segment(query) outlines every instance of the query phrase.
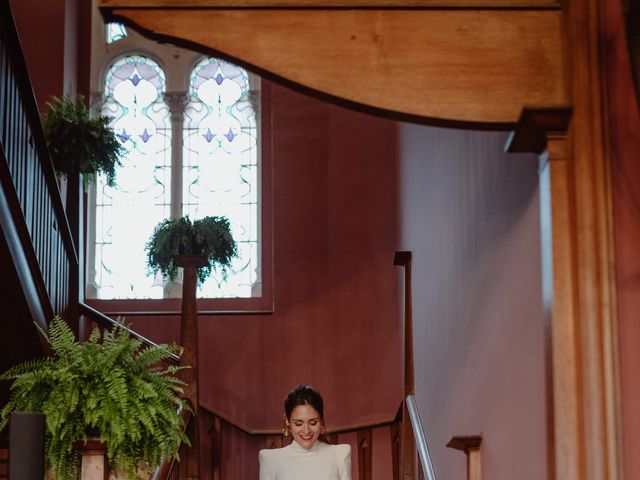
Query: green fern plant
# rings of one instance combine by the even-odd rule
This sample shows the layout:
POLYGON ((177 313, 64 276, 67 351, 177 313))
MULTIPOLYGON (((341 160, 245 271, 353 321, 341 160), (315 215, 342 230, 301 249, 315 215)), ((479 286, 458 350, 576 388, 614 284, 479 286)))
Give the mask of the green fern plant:
POLYGON ((74 450, 74 443, 87 440, 87 431, 95 429, 106 446, 110 468, 116 471, 126 471, 130 479, 134 477, 140 464, 145 461, 154 469, 165 458, 176 458, 181 441, 188 443, 179 409, 185 407, 180 396, 183 382, 176 377, 179 366, 162 367, 161 362, 180 349, 174 345, 143 346, 141 341, 130 337, 121 324, 112 331, 93 330, 88 341, 80 344, 63 319, 56 317, 50 324, 48 334, 42 332, 54 352, 51 357, 28 361, 12 368, 0 376, 0 380, 12 380, 10 400, 0 412, 0 431, 7 425, 10 413, 14 411, 42 411, 46 417, 46 453, 47 465, 56 480, 77 478, 79 459, 74 450))
POLYGON ((115 183, 115 169, 120 163, 119 159, 124 152, 124 148, 119 142, 115 133, 108 125, 110 121, 109 117, 101 116, 93 117, 82 96, 78 96, 75 100, 70 97, 66 96, 61 98, 53 97, 48 104, 49 110, 43 117, 43 128, 54 167, 59 175, 66 176, 74 170, 87 174, 85 178, 88 182, 94 173, 98 172, 106 175, 108 184, 113 187, 115 183))
POLYGON ((224 278, 232 261, 237 255, 237 245, 232 236, 229 221, 226 217, 209 216, 192 222, 188 216, 175 219, 166 219, 158 225, 145 247, 148 267, 153 274, 160 272, 166 277, 168 285, 176 280, 178 270, 173 258, 178 255, 200 255, 206 257, 207 265, 198 269, 197 278, 199 283, 204 282, 214 269, 219 269, 224 278))

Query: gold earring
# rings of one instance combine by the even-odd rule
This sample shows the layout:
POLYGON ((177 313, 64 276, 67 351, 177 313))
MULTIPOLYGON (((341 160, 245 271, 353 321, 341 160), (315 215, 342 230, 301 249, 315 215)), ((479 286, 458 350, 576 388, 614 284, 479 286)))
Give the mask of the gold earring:
POLYGON ((289 435, 289 429, 285 426, 282 431, 284 437, 288 437, 289 435))

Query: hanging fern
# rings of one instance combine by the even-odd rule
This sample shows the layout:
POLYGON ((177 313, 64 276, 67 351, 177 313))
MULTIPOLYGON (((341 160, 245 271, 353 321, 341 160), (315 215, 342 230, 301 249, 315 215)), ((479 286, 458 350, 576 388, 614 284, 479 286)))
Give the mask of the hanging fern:
POLYGON ((157 226, 152 236, 145 247, 147 255, 147 263, 149 270, 153 273, 161 272, 170 284, 174 282, 177 276, 177 267, 174 262, 174 255, 201 255, 207 258, 207 265, 198 269, 197 274, 198 282, 202 283, 208 278, 213 269, 219 269, 224 278, 233 258, 237 257, 237 245, 231 234, 230 223, 226 217, 209 216, 192 222, 187 215, 177 219, 166 219, 157 226))
POLYGON ((79 344, 65 321, 57 316, 50 325, 48 334, 43 333, 52 349, 53 357, 28 361, 12 368, 0 376, 0 380, 13 380, 10 399, 0 412, 0 430, 5 429, 12 411, 42 411, 46 418, 46 460, 54 478, 66 480, 78 477, 79 459, 73 448, 74 442, 87 440, 87 430, 97 430, 101 440, 106 443, 110 468, 117 471, 126 471, 131 479, 135 476, 139 465, 145 461, 154 469, 165 458, 176 458, 180 442, 189 442, 184 433, 183 421, 177 410, 184 405, 180 397, 183 383, 176 376, 179 366, 161 367, 160 363, 179 349, 175 345, 143 346, 141 341, 130 337, 122 325, 103 333, 95 328, 87 342, 79 344))
POLYGON ((53 97, 48 104, 49 110, 43 117, 43 126, 48 146, 55 169, 61 176, 67 176, 74 168, 85 174, 88 182, 94 173, 99 172, 106 174, 108 186, 115 186, 115 168, 120 165, 120 158, 124 152, 124 148, 119 142, 115 133, 108 125, 110 121, 109 117, 103 116, 92 117, 90 109, 85 103, 83 96, 78 96, 75 100, 70 97, 66 96, 62 98, 53 97))

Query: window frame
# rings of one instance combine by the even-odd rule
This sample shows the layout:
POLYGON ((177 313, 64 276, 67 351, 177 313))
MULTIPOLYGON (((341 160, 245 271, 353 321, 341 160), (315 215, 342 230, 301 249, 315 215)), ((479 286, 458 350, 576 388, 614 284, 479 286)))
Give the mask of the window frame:
MULTIPOLYGON (((248 70, 252 87, 258 83, 256 108, 257 112, 259 182, 258 213, 258 239, 261 295, 253 297, 198 298, 199 314, 229 314, 272 313, 274 308, 273 271, 272 193, 272 165, 271 130, 270 85, 248 70)), ((119 59, 127 55, 144 55, 155 61, 164 71, 167 81, 166 94, 176 91, 188 92, 190 72, 207 55, 172 46, 156 44, 142 37, 134 31, 128 31, 127 37, 110 44, 106 44, 106 26, 101 22, 102 48, 92 50, 92 90, 91 103, 96 105, 103 97, 104 77, 111 66, 119 59), (177 68, 171 69, 165 58, 177 51, 185 57, 180 72, 177 68)), ((181 309, 182 298, 142 299, 107 299, 87 298, 86 293, 90 287, 88 271, 94 267, 89 260, 95 261, 91 253, 95 251, 95 224, 92 225, 92 218, 95 214, 95 184, 85 196, 85 253, 84 259, 85 279, 85 303, 108 315, 142 316, 149 315, 178 315, 181 309)), ((225 58, 221 55, 209 55, 218 58, 225 58)))

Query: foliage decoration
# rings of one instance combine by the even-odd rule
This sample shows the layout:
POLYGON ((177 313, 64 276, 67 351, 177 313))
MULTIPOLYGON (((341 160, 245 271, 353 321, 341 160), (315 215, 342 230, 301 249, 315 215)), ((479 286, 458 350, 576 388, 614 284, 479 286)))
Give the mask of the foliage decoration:
POLYGON ((185 406, 180 396, 183 382, 175 376, 180 367, 159 365, 174 352, 180 352, 179 347, 172 345, 143 346, 141 341, 130 337, 121 322, 113 331, 93 330, 87 342, 79 343, 64 320, 57 316, 50 324, 48 334, 42 331, 54 354, 50 357, 28 361, 12 368, 0 376, 0 380, 12 380, 10 400, 0 412, 0 431, 7 425, 10 413, 14 411, 42 411, 46 418, 46 462, 55 479, 76 479, 80 461, 74 449, 74 443, 87 440, 87 430, 97 430, 101 441, 106 443, 108 460, 112 471, 126 471, 132 479, 143 462, 154 468, 165 458, 176 458, 181 441, 188 443, 179 409, 185 406))
POLYGON ((120 158, 124 152, 124 148, 120 143, 114 131, 108 126, 110 118, 102 115, 92 118, 91 113, 82 96, 78 96, 75 100, 70 97, 66 96, 61 98, 53 97, 48 104, 49 110, 43 117, 43 125, 45 135, 55 170, 61 175, 65 177, 75 170, 88 175, 88 179, 97 172, 106 174, 107 182, 110 186, 115 186, 115 168, 120 165, 120 158))
POLYGON ((209 216, 193 221, 187 216, 176 219, 166 219, 156 226, 153 234, 145 246, 148 268, 153 273, 161 272, 170 284, 177 278, 177 267, 174 262, 174 256, 185 255, 198 255, 206 257, 207 265, 198 269, 197 278, 199 283, 204 282, 214 269, 219 269, 224 278, 233 259, 237 257, 237 245, 231 233, 229 220, 225 217, 209 216))

